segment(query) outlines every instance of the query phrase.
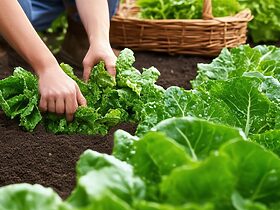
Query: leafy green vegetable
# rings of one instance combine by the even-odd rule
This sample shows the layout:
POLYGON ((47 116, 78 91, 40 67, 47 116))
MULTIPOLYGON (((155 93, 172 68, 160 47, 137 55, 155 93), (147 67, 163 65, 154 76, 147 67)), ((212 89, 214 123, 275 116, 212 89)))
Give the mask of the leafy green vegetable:
POLYGON ((114 142, 113 155, 117 158, 124 161, 129 162, 130 162, 130 160, 135 153, 135 148, 134 141, 138 141, 139 139, 139 138, 128 133, 122 130, 117 130, 114 134, 114 142))
MULTIPOLYGON (((199 75, 193 83, 195 89, 188 91, 178 87, 171 87, 166 90, 155 84, 160 72, 153 68, 144 69, 142 73, 133 67, 134 57, 131 50, 123 50, 117 61, 117 75, 115 80, 107 73, 103 61, 93 68, 89 82, 85 83, 75 76, 71 67, 65 64, 60 65, 64 70, 79 86, 88 101, 89 107, 79 107, 73 122, 67 123, 64 117, 49 114, 43 115, 46 128, 55 133, 63 133, 106 134, 108 128, 124 121, 140 122, 137 131, 137 137, 119 129, 114 136, 115 140, 113 152, 113 156, 88 150, 81 156, 76 168, 77 176, 77 186, 65 203, 51 190, 37 185, 33 186, 27 184, 15 185, 0 188, 0 210, 36 209, 65 210, 102 210, 106 209, 129 210, 280 210, 280 171, 279 144, 280 114, 279 49, 274 47, 260 46, 253 48, 242 46, 231 51, 225 50, 211 64, 199 65, 199 75)), ((33 130, 42 118, 37 106, 39 97, 37 77, 18 67, 12 76, 0 81, 0 104, 4 112, 11 118, 19 117, 23 126, 29 130, 33 130)))
MULTIPOLYGON (((190 0, 186 1, 178 0, 137 0, 137 4, 141 7, 141 12, 140 17, 148 19, 201 19, 202 15, 203 1, 197 0, 190 0)), ((213 13, 215 17, 217 17, 233 15, 240 10, 240 6, 237 0, 213 0, 213 13)))
POLYGON ((240 210, 267 210, 267 207, 264 205, 260 203, 256 202, 252 202, 251 200, 245 199, 237 192, 234 192, 232 196, 232 202, 235 209, 240 210))
POLYGON ((185 151, 183 147, 173 140, 160 133, 154 133, 152 132, 147 134, 139 141, 135 142, 135 153, 131 160, 133 166, 134 166, 136 175, 139 175, 149 182, 156 183, 160 181, 160 177, 164 175, 168 174, 175 168, 179 166, 187 164, 192 162, 191 159, 185 151), (152 167, 155 170, 151 170, 152 167), (158 149, 160 146, 161 150, 158 149))
POLYGON ((140 14, 142 18, 153 19, 190 19, 195 18, 201 15, 202 10, 201 6, 197 0, 182 1, 174 0, 176 1, 166 0, 158 0, 154 1, 150 0, 138 0, 137 3, 140 6, 141 10, 141 14, 140 14))
POLYGON ((186 117, 182 118, 173 118, 165 120, 161 122, 153 128, 153 130, 165 133, 169 137, 173 139, 180 144, 185 147, 186 152, 191 156, 193 160, 196 160, 208 157, 211 151, 216 150, 224 143, 230 140, 237 139, 245 139, 245 134, 241 130, 230 127, 223 125, 216 124, 208 121, 196 118, 190 117, 186 117))
POLYGON ((85 175, 91 171, 94 170, 98 170, 102 169, 106 167, 115 167, 120 169, 121 170, 129 172, 127 173, 132 173, 132 171, 131 166, 126 163, 121 161, 113 156, 112 156, 105 154, 101 154, 97 152, 90 150, 86 150, 81 156, 79 161, 77 163, 76 170, 77 174, 77 178, 81 178, 80 177, 85 175))
POLYGON ((22 209, 31 210, 59 210, 59 208, 62 203, 61 199, 53 190, 49 188, 45 188, 39 185, 21 184, 15 184, 0 188, 0 210, 18 210, 22 209))
POLYGON ((27 130, 32 131, 40 121, 41 121, 42 117, 39 110, 37 106, 39 98, 37 89, 38 83, 36 78, 30 73, 26 71, 19 67, 15 69, 15 70, 12 76, 9 77, 0 81, 0 104, 2 109, 5 113, 8 116, 12 119, 16 117, 20 118, 20 125, 24 127, 27 130))
POLYGON ((82 155, 77 165, 77 185, 68 199, 62 203, 59 197, 50 190, 42 188, 41 186, 17 185, 0 188, 0 205, 0 209, 38 209, 81 210, 106 209, 129 210, 259 210, 275 210, 279 208, 280 162, 279 157, 255 143, 248 141, 239 129, 191 117, 185 117, 165 120, 157 125, 145 135, 140 138, 119 130, 115 135, 115 143, 114 153, 126 161, 120 160, 113 156, 88 150, 82 155), (198 158, 193 158, 189 144, 193 147, 193 151, 198 158), (183 139, 188 140, 187 145, 183 139))
POLYGON ((231 170, 230 166, 231 164, 229 159, 225 157, 219 157, 212 156, 205 161, 193 167, 188 166, 176 168, 163 182, 161 186, 161 190, 168 203, 175 205, 182 205, 187 202, 200 203, 206 203, 210 202, 217 205, 216 209, 229 209, 231 205, 230 197, 234 189, 235 183, 235 178, 231 170))
POLYGON ((254 18, 249 24, 249 30, 254 42, 257 43, 261 41, 278 41, 280 36, 280 12, 279 7, 280 1, 278 0, 238 0, 238 1, 243 8, 249 8, 254 16, 254 18))
POLYGON ((141 120, 138 126, 137 130, 137 134, 141 135, 146 132, 162 120, 174 117, 194 116, 206 119, 210 119, 217 122, 232 124, 236 121, 231 114, 231 110, 220 100, 209 96, 209 95, 202 92, 194 91, 187 91, 181 88, 177 87, 171 87, 166 90, 163 98, 156 101, 145 104, 141 113, 141 120))
MULTIPOLYGON (((232 16, 234 15, 241 10, 241 7, 238 0, 212 0, 212 8, 214 17, 219 17, 232 16)), ((199 1, 200 3, 204 1, 199 1)))
MULTIPOLYGON (((153 67, 147 69, 143 69, 142 73, 133 67, 133 63, 135 59, 132 51, 128 49, 124 49, 120 54, 117 60, 117 73, 116 80, 106 71, 104 62, 101 62, 94 67, 91 73, 88 83, 82 81, 73 73, 73 68, 66 64, 61 64, 61 67, 69 77, 70 77, 76 82, 87 101, 87 107, 79 107, 72 122, 67 122, 64 116, 59 116, 49 113, 43 116, 43 121, 47 130, 56 133, 66 133, 71 134, 78 133, 90 135, 95 135, 97 134, 106 135, 110 127, 114 126, 122 122, 135 122, 139 121, 143 105, 149 102, 154 101, 163 96, 164 89, 154 84, 161 73, 153 67)), ((12 76, 0 81, 0 104, 2 109, 9 117, 13 118, 19 116, 21 124, 27 131, 32 131, 42 119, 41 115, 38 108, 39 95, 37 78, 30 73, 18 67, 12 76)))
POLYGON ((135 209, 140 210, 214 210, 214 209, 213 205, 209 203, 204 205, 192 204, 188 204, 179 206, 175 206, 166 204, 161 204, 152 202, 148 202, 144 201, 139 203, 138 203, 135 209))
POLYGON ((67 32, 68 24, 69 26, 68 22, 66 12, 64 12, 61 14, 52 22, 50 27, 45 31, 41 32, 42 31, 38 32, 38 33, 42 39, 47 45, 50 50, 51 50, 53 54, 55 54, 59 53, 62 44, 65 38, 67 32))
POLYGON ((128 201, 132 202, 133 197, 132 192, 134 191, 138 181, 133 178, 132 174, 127 174, 127 171, 121 171, 115 168, 106 168, 96 171, 91 171, 86 175, 81 177, 76 188, 68 199, 68 203, 75 208, 92 208, 107 209, 105 208, 114 209, 130 209, 129 204, 125 202, 128 201))
POLYGON ((211 152, 218 150, 223 143, 236 139, 244 140, 244 135, 240 130, 225 126, 208 122, 197 118, 186 117, 184 118, 176 118, 165 120, 152 129, 154 132, 149 132, 140 139, 136 139, 123 131, 118 131, 115 137, 116 146, 114 148, 113 154, 120 156, 120 151, 123 151, 121 158, 129 162, 134 168, 135 174, 139 175, 145 182, 147 186, 147 198, 154 201, 159 201, 159 198, 155 197, 159 193, 160 185, 163 176, 169 176, 173 170, 181 166, 196 167, 195 163, 198 159, 207 158, 211 152), (124 145, 127 143, 127 139, 129 139, 129 147, 124 148, 127 150, 119 150, 119 145, 124 145))
MULTIPOLYGON (((117 155, 128 161, 128 163, 119 160, 112 156, 97 153, 89 150, 84 153, 77 165, 78 185, 71 195, 64 204, 65 210, 117 209, 134 210, 219 210, 227 209, 232 210, 260 210, 277 209, 279 205, 279 182, 280 160, 277 156, 255 143, 247 141, 241 131, 237 129, 195 118, 187 117, 169 119, 162 122, 141 138, 134 137, 122 131, 118 131, 115 136, 117 155), (191 158, 189 150, 182 141, 182 133, 199 148, 208 148, 211 144, 215 146, 203 154, 203 159, 195 160, 191 158), (215 140, 219 144, 212 144, 215 140)), ((202 150, 196 150, 199 157, 202 150)))
MULTIPOLYGON (((61 65, 63 69, 72 79, 76 81, 88 102, 88 107, 80 107, 77 111, 73 122, 68 124, 65 118, 50 114, 43 117, 47 130, 57 133, 67 133, 98 134, 105 135, 109 128, 123 122, 140 122, 136 133, 141 136, 159 122, 170 117, 176 117, 193 116, 220 123, 242 128, 246 135, 259 134, 278 127, 280 121, 279 108, 277 104, 280 100, 279 63, 279 49, 271 46, 260 46, 253 48, 245 45, 231 50, 224 50, 219 57, 210 64, 199 65, 199 76, 192 82, 196 89, 188 91, 178 87, 171 87, 166 90, 159 86, 154 85, 160 73, 154 68, 144 69, 142 73, 133 67, 135 59, 132 51, 125 49, 117 59, 117 75, 115 81, 105 69, 104 62, 99 63, 92 72, 88 83, 83 82, 75 76, 71 67, 65 64, 61 65)), ((9 82, 4 83, 8 78, 1 81, 5 94, 1 104, 3 110, 12 117, 20 114, 22 119, 20 123, 30 130, 29 123, 34 118, 34 127, 40 120, 40 114, 37 107, 38 99, 38 92, 34 83, 26 85, 29 90, 19 94, 10 93, 9 82), (21 103, 29 92, 34 93, 29 97, 27 102, 21 103), (28 106, 24 112, 16 107, 28 106), (14 94, 15 99, 9 99, 9 94, 14 94), (19 100, 21 105, 17 105, 19 100)), ((11 85, 20 80, 16 72, 10 81, 11 85)))
POLYGON ((275 121, 276 113, 278 109, 274 103, 270 101, 268 97, 263 94, 259 91, 262 81, 256 78, 244 77, 238 77, 230 80, 224 81, 210 81, 206 84, 205 89, 209 88, 209 95, 216 97, 224 101, 227 106, 231 109, 232 115, 236 117, 237 120, 231 125, 242 128, 246 135, 247 136, 253 133, 261 133, 267 130, 275 128, 275 121))
POLYGON ((213 60, 211 64, 198 64, 198 75, 194 81, 192 81, 193 87, 195 88, 205 81, 210 79, 215 80, 224 80, 235 77, 240 77, 246 72, 259 72, 267 76, 272 76, 279 79, 280 69, 280 49, 274 46, 259 46, 252 48, 248 45, 241 45, 240 47, 234 48, 229 51, 227 48, 223 49, 219 56, 213 60))
POLYGON ((263 146, 269 150, 274 152, 275 153, 279 156, 280 156, 280 130, 272 130, 265 132, 265 133, 253 135, 250 138, 251 140, 263 146))
MULTIPOLYGON (((216 17, 221 17, 233 15, 240 11, 241 9, 245 9, 249 8, 254 16, 254 18, 248 25, 250 34, 252 37, 254 42, 258 43, 262 41, 278 41, 280 36, 280 11, 278 7, 280 0, 212 0, 213 14, 216 17)), ((203 1, 199 0, 188 0, 184 1, 180 0, 137 0, 137 3, 140 7, 140 17, 146 19, 201 19, 202 15, 203 1)))
POLYGON ((121 209, 129 209, 133 202, 139 199, 143 199, 145 187, 141 180, 133 175, 133 168, 128 164, 119 160, 112 156, 99 154, 99 153, 87 150, 82 156, 77 166, 78 178, 78 183, 76 188, 67 200, 68 208, 73 209, 83 208, 84 209, 121 209))
POLYGON ((117 72, 117 85, 124 88, 128 87, 129 88, 138 95, 141 95, 142 91, 142 89, 146 86, 153 86, 153 85, 157 80, 160 74, 160 73, 156 68, 152 67, 148 69, 144 68, 142 74, 136 69, 133 66, 134 61, 135 63, 135 59, 132 51, 126 51, 124 50, 120 55, 118 59, 116 64, 117 72))
MULTIPOLYGON (((137 133, 141 135, 151 128, 156 124, 162 120, 172 117, 194 116, 215 122, 221 123, 241 128, 245 132, 246 136, 265 132, 271 129, 277 128, 278 124, 279 107, 270 98, 260 91, 264 86, 263 80, 256 77, 247 77, 238 77, 227 80, 211 81, 206 81, 195 90, 191 91, 187 91, 176 87, 172 87, 166 90, 164 99, 155 103, 146 103, 142 112, 142 120, 138 126, 137 133)), ((268 93, 275 89, 268 88, 266 92, 268 93)))
POLYGON ((221 153, 225 153, 232 159, 235 166, 235 172, 238 177, 236 185, 236 188, 241 195, 245 198, 247 198, 253 201, 257 201, 266 204, 278 202, 280 194, 278 189, 280 184, 279 180, 280 178, 280 160, 277 156, 270 152, 265 150, 259 145, 249 142, 241 141, 225 144, 221 149, 221 153))

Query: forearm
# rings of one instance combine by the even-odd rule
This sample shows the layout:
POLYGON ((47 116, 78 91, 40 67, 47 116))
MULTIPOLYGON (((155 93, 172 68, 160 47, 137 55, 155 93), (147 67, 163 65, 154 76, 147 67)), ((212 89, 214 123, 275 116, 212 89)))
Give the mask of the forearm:
POLYGON ((0 32, 3 36, 18 53, 33 67, 37 74, 39 74, 44 70, 47 65, 56 64, 56 60, 52 54, 48 49, 44 43, 40 38, 31 24, 25 14, 17 0, 0 0, 0 6, 1 10, 0 15, 0 32))
POLYGON ((76 0, 77 7, 81 18, 86 30, 91 44, 96 43, 102 42, 108 44, 109 44, 109 30, 110 26, 109 13, 108 3, 107 0, 76 0))

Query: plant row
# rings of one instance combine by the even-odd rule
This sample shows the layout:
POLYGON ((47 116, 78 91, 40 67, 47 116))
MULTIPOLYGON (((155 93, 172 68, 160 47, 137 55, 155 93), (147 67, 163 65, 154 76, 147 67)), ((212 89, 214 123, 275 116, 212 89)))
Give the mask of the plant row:
MULTIPOLYGON (((137 85, 132 82, 135 77, 130 74, 135 70, 132 66, 134 60, 130 50, 123 51, 118 60, 118 69, 125 69, 121 73, 117 72, 116 83, 108 78, 106 71, 101 70, 106 76, 104 80, 95 80, 95 84, 114 84, 114 90, 126 89, 134 93, 132 98, 124 97, 132 104, 130 110, 125 111, 139 123, 135 137, 122 130, 115 131, 113 154, 107 155, 88 150, 81 156, 76 168, 77 184, 69 198, 64 201, 54 192, 39 185, 30 185, 26 184, 12 185, 0 188, 0 209, 14 209, 67 210, 101 210, 105 209, 130 210, 278 210, 280 206, 280 182, 279 135, 280 49, 272 46, 260 46, 253 48, 245 45, 231 50, 224 49, 218 58, 214 59, 211 64, 198 64, 198 77, 192 82, 193 90, 187 90, 177 87, 171 87, 166 90, 154 84, 156 79, 147 80, 158 76, 158 71, 152 68, 149 77, 145 78, 145 71, 141 74, 137 71, 137 85), (145 93, 145 84, 149 84, 148 88, 145 93), (125 78, 121 84, 120 75, 125 78)), ((69 74, 77 81, 73 74, 69 74)), ((29 87, 28 81, 25 85, 29 87)))

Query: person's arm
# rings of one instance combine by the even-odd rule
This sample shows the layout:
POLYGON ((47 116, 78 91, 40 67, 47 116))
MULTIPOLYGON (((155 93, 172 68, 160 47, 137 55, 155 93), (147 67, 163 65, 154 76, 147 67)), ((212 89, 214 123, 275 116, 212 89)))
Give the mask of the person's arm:
POLYGON ((88 80, 92 67, 101 60, 104 60, 107 70, 111 75, 115 76, 116 72, 115 66, 116 64, 116 57, 110 45, 109 36, 110 20, 109 15, 108 0, 76 0, 76 2, 80 17, 87 32, 90 44, 90 46, 86 56, 83 61, 84 71, 84 79, 88 80))
POLYGON ((40 109, 43 111, 55 112, 61 114, 66 113, 67 120, 72 120, 74 112, 77 110, 78 104, 85 105, 86 101, 75 82, 63 72, 55 58, 44 43, 40 38, 33 27, 19 4, 17 0, 0 0, 0 6, 1 10, 0 15, 0 33, 9 43, 32 67, 38 76, 39 78, 39 89, 41 97, 40 100, 40 109))

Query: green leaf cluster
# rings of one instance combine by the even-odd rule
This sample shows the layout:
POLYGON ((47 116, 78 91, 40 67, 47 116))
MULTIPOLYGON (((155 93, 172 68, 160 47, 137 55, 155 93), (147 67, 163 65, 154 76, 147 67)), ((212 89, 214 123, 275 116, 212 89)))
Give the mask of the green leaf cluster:
POLYGON ((89 150, 82 155, 77 165, 77 185, 71 196, 64 203, 64 210, 105 209, 152 210, 217 210, 221 209, 244 210, 254 209, 258 210, 279 209, 279 183, 280 161, 279 157, 255 143, 248 140, 242 130, 193 117, 171 118, 163 121, 154 127, 142 137, 133 136, 121 130, 116 131, 113 155, 100 154, 89 150))
POLYGON ((254 16, 254 19, 249 23, 250 35, 252 36, 254 43, 258 43, 262 41, 276 41, 280 40, 280 12, 279 8, 280 0, 238 0, 238 1, 243 8, 249 8, 254 16))
MULTIPOLYGON (((203 1, 199 0, 137 0, 137 4, 141 7, 140 17, 147 19, 201 19, 202 15, 203 1)), ((213 8, 213 15, 216 17, 222 17, 226 16, 233 15, 239 11, 240 11, 240 6, 238 0, 212 0, 213 8)))
POLYGON ((147 103, 143 108, 141 120, 136 132, 141 135, 150 129, 161 120, 173 117, 193 116, 205 119, 211 121, 241 128, 247 136, 254 134, 258 134, 277 128, 279 123, 279 106, 265 94, 261 90, 263 83, 261 79, 253 77, 238 77, 227 80, 213 81, 209 80, 201 85, 196 89, 188 91, 178 87, 171 87, 166 90, 163 100, 156 102, 147 103))
POLYGON ((101 154, 91 150, 85 151, 81 156, 76 166, 77 184, 70 196, 63 202, 56 193, 49 189, 38 185, 20 184, 12 185, 0 188, 0 209, 9 209, 13 210, 24 209, 40 210, 44 209, 57 210, 91 210, 95 209, 102 210, 108 209, 125 210, 231 210, 273 210, 279 209, 280 188, 280 158, 256 143, 249 141, 242 130, 228 126, 193 117, 169 118, 161 122, 154 127, 142 137, 133 136, 121 130, 116 131, 113 155, 101 154))
POLYGON ((62 204, 62 200, 52 189, 48 188, 44 188, 43 186, 35 184, 36 185, 24 184, 14 184, 0 188, 0 210, 18 210, 22 209, 27 210, 58 210, 62 204))
POLYGON ((234 49, 229 50, 224 48, 218 57, 213 60, 210 64, 198 64, 198 75, 192 83, 194 88, 203 82, 210 79, 213 80, 224 80, 229 79, 235 77, 239 77, 246 73, 251 72, 260 73, 266 76, 272 76, 279 79, 280 71, 280 49, 274 46, 260 45, 252 48, 248 45, 242 45, 234 49))
POLYGON ((278 139, 279 135, 279 119, 280 109, 279 105, 280 99, 279 94, 280 90, 279 75, 280 65, 279 60, 280 56, 280 52, 279 48, 272 46, 258 46, 254 48, 245 45, 231 50, 224 49, 220 55, 209 64, 198 64, 198 77, 192 82, 194 89, 190 90, 185 90, 178 87, 171 87, 166 90, 162 99, 156 102, 148 102, 143 108, 140 122, 137 129, 137 133, 140 137, 162 120, 174 117, 180 117, 191 116, 206 119, 206 120, 231 126, 241 128, 247 137, 276 153, 280 154, 278 139))
MULTIPOLYGON (((199 75, 193 83, 194 89, 188 91, 178 87, 171 87, 166 90, 154 84, 159 74, 154 68, 144 69, 142 74, 131 65, 135 61, 131 51, 126 50, 118 57, 116 81, 111 78, 104 69, 104 62, 97 65, 92 73, 89 83, 84 83, 74 76, 72 69, 66 65, 62 65, 62 69, 76 81, 87 98, 91 107, 81 107, 76 116, 77 131, 81 131, 91 123, 117 123, 116 113, 122 108, 133 120, 140 122, 137 131, 139 135, 135 136, 121 130, 115 131, 113 154, 109 155, 87 150, 80 158, 76 166, 77 184, 71 195, 63 202, 52 190, 36 185, 19 184, 0 188, 0 209, 24 209, 79 210, 102 210, 106 209, 129 210, 279 210, 280 188, 279 99, 279 48, 262 46, 254 48, 243 46, 230 51, 224 50, 221 55, 210 64, 199 65, 199 75), (92 99, 90 93, 96 93, 92 99), (96 116, 95 122, 92 116, 96 116)), ((8 86, 14 80, 23 85, 17 89, 2 89, 1 96, 4 100, 3 111, 15 110, 22 114, 25 107, 14 109, 9 100, 33 89, 36 81, 32 75, 20 69, 11 77, 1 81, 8 86), (19 72, 26 79, 15 79, 19 72)), ((63 125, 62 119, 48 117, 49 122, 58 123, 69 129, 71 124, 63 125)), ((24 98, 27 104, 31 101, 24 98)))
POLYGON ((38 83, 36 78, 30 73, 19 67, 14 70, 13 75, 7 78, 0 80, 0 105, 2 110, 4 111, 6 115, 12 119, 16 117, 20 118, 20 125, 27 129, 27 130, 32 131, 41 120, 42 118, 40 112, 38 108, 38 83))
POLYGON ((79 107, 75 114, 73 122, 67 122, 64 116, 58 116, 54 114, 48 113, 43 116, 39 113, 38 104, 39 95, 38 90, 38 80, 35 76, 21 68, 16 68, 13 75, 0 81, 0 105, 5 114, 11 118, 20 117, 20 125, 24 127, 27 131, 32 131, 42 119, 47 130, 56 133, 69 133, 67 134, 77 133, 91 135, 99 134, 103 135, 107 134, 109 128, 123 122, 138 122, 143 105, 150 101, 158 100, 163 94, 164 90, 161 86, 154 85, 160 74, 158 70, 153 67, 147 69, 143 69, 142 73, 133 67, 135 59, 132 51, 128 49, 124 49, 121 53, 117 60, 117 72, 116 79, 110 76, 106 70, 104 62, 101 62, 94 67, 91 73, 89 81, 86 83, 79 79, 74 73, 72 67, 66 64, 60 64, 65 73, 69 76, 76 82, 87 101, 87 106, 83 107, 79 107))
POLYGON ((224 49, 218 57, 209 64, 198 64, 198 75, 192 83, 194 88, 206 90, 208 88, 212 88, 211 84, 215 86, 232 81, 240 81, 240 84, 232 86, 229 90, 224 90, 222 87, 215 92, 220 95, 225 93, 224 98, 232 104, 232 110, 240 110, 241 112, 240 106, 236 106, 237 103, 241 103, 246 104, 244 101, 246 93, 242 94, 244 89, 247 93, 247 104, 251 104, 250 115, 253 119, 257 121, 261 129, 260 132, 255 132, 254 126, 254 122, 249 123, 250 129, 254 129, 250 136, 251 140, 258 143, 279 155, 280 155, 279 144, 279 119, 280 85, 279 81, 280 77, 280 49, 274 46, 259 46, 252 48, 248 45, 244 45, 230 50, 224 49), (252 113, 258 109, 267 110, 266 114, 265 112, 252 113), (232 95, 231 91, 239 92, 237 96, 232 95), (252 81, 250 87, 245 80, 252 81), (231 99, 238 101, 234 103, 231 99), (262 113, 262 117, 258 114, 262 113))

